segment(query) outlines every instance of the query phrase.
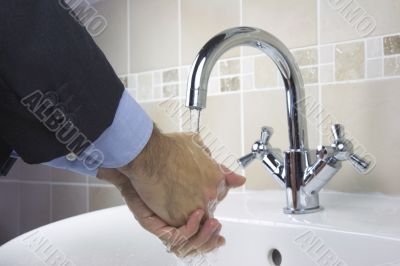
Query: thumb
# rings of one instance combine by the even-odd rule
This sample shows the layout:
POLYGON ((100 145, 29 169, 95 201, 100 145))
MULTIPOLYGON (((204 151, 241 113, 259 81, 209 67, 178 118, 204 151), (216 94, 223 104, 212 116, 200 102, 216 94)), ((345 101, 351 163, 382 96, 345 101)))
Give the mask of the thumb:
POLYGON ((226 183, 229 187, 239 187, 243 185, 246 181, 246 178, 243 176, 237 174, 232 171, 225 166, 224 165, 220 165, 222 171, 225 177, 226 183))

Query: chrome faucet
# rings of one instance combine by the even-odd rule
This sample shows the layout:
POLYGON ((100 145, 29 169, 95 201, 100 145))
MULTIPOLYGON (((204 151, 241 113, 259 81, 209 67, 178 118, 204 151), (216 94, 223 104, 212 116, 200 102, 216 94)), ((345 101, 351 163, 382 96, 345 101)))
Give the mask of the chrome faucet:
POLYGON ((199 52, 191 68, 189 77, 186 104, 187 108, 200 110, 206 107, 208 81, 213 67, 222 54, 231 48, 244 45, 253 47, 262 51, 272 59, 278 68, 283 79, 285 88, 289 137, 289 149, 283 153, 283 159, 278 151, 272 148, 269 141, 273 130, 264 126, 261 131, 261 138, 253 144, 251 152, 238 160, 241 166, 245 167, 255 159, 259 159, 277 182, 285 189, 287 205, 284 209, 285 213, 294 214, 307 213, 320 210, 319 199, 319 192, 341 167, 341 162, 349 159, 359 172, 364 172, 368 171, 369 163, 356 156, 353 152, 351 142, 345 139, 343 134, 344 130, 341 125, 333 125, 332 130, 335 140, 331 146, 321 146, 315 151, 316 161, 310 164, 310 151, 308 147, 305 114, 303 81, 298 67, 289 49, 274 36, 260 29, 248 27, 238 27, 223 31, 208 41, 199 52))

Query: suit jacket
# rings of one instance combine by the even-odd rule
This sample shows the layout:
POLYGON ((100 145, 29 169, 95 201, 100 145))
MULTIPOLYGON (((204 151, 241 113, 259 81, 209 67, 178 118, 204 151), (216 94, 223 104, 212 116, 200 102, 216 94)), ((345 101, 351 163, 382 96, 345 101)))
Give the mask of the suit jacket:
POLYGON ((63 8, 64 0, 0 0, 0 153, 0 167, 4 174, 12 162, 9 156, 14 149, 25 162, 33 164, 46 162, 74 151, 79 154, 86 144, 94 140, 111 124, 124 88, 122 84, 105 57, 86 30, 77 20, 73 13, 63 8), (76 138, 73 144, 72 132, 76 138), (83 145, 82 138, 87 143, 83 145), (75 145, 75 150, 71 149, 75 145))

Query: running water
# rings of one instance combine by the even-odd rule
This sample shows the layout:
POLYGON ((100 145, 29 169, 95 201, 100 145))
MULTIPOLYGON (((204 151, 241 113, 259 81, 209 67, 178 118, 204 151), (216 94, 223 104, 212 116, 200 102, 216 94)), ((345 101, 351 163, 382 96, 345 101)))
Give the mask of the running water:
MULTIPOLYGON (((213 250, 215 251, 205 254, 201 254, 194 256, 185 258, 181 258, 178 262, 177 266, 211 266, 216 265, 217 261, 217 257, 218 250, 213 250)), ((217 197, 215 200, 211 200, 208 204, 207 209, 209 217, 214 217, 214 213, 218 202, 218 197, 226 192, 227 187, 224 179, 217 188, 217 197)), ((200 119, 201 109, 190 109, 190 131, 196 133, 200 133, 200 119)))
POLYGON ((190 109, 190 131, 195 133, 199 133, 200 131, 200 117, 201 109, 190 109))
MULTIPOLYGON (((205 254, 201 254, 194 256, 184 258, 180 258, 180 260, 178 260, 177 266, 213 266, 217 265, 218 259, 218 249, 217 249, 213 251, 205 254)), ((228 188, 224 179, 218 186, 217 189, 217 198, 209 202, 207 208, 208 213, 209 217, 214 217, 214 213, 217 205, 218 203, 218 198, 225 193, 228 188)))

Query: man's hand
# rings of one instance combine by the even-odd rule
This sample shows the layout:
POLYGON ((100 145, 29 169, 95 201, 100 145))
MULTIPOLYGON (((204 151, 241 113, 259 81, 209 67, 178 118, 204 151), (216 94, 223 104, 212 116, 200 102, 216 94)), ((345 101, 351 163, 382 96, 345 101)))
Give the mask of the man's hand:
POLYGON ((111 183, 119 189, 128 206, 141 226, 153 234, 160 238, 170 251, 175 253, 177 256, 182 257, 208 252, 224 244, 225 240, 219 233, 221 229, 221 225, 217 220, 212 218, 207 220, 201 225, 201 221, 204 216, 204 211, 200 209, 193 212, 190 216, 186 224, 178 228, 170 226, 160 218, 149 208, 146 205, 139 196, 128 178, 121 173, 114 169, 105 169, 103 168, 99 170, 98 177, 111 183))
POLYGON ((118 170, 128 177, 140 197, 152 211, 170 225, 178 227, 185 225, 191 213, 197 209, 206 210, 205 217, 212 216, 212 207, 226 195, 229 188, 243 185, 245 178, 231 172, 226 168, 217 164, 209 155, 198 135, 181 133, 163 134, 155 127, 149 141, 144 149, 132 162, 118 170))

